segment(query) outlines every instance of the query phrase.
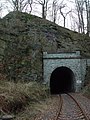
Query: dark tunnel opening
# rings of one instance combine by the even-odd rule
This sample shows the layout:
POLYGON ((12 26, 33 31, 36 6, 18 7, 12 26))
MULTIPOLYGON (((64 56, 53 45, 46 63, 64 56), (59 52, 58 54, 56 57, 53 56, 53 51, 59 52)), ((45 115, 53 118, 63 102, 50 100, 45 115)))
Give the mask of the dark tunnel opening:
POLYGON ((72 92, 75 92, 74 87, 74 78, 75 80, 74 74, 72 70, 66 67, 59 67, 57 68, 52 72, 50 80, 50 90, 51 94, 60 94, 72 92))

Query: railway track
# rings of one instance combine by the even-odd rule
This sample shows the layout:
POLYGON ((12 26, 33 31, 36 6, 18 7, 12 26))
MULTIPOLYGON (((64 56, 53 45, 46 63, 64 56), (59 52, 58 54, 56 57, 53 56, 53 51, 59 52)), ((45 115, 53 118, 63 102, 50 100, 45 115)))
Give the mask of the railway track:
MULTIPOLYGON (((57 116, 55 120, 90 120, 90 119, 77 101, 71 94, 68 93, 68 94, 60 95, 60 108, 59 108, 57 116), (65 103, 63 103, 63 98, 64 96, 66 97, 67 96, 67 98, 66 98, 68 102, 69 101, 69 104, 68 105, 71 106, 72 105, 71 109, 72 108, 72 112, 71 111, 68 111, 68 112, 71 112, 71 114, 73 114, 73 113, 76 114, 74 116, 72 115, 68 117, 68 115, 66 115, 65 111, 63 112, 62 108, 63 109, 63 104, 65 104, 65 103), (76 106, 76 107, 73 107, 76 106), (68 99, 67 98, 68 98, 68 99), (66 116, 65 115, 66 115, 66 116)), ((67 113, 68 114, 68 113, 67 113)))
POLYGON ((43 117, 38 116, 40 117, 34 120, 90 120, 90 119, 82 108, 80 104, 78 102, 73 96, 74 95, 68 94, 60 94, 62 95, 57 95, 55 100, 56 100, 55 102, 57 103, 54 104, 55 106, 53 110, 52 109, 48 110, 45 114, 41 115, 43 117))

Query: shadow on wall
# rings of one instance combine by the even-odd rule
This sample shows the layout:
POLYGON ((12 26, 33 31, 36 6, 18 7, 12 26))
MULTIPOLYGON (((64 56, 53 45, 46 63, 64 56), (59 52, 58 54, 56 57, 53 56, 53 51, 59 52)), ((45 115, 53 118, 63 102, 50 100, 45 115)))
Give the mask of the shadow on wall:
POLYGON ((51 94, 59 94, 71 92, 75 92, 75 87, 74 82, 75 84, 75 78, 74 74, 72 70, 66 67, 62 67, 64 66, 60 67, 59 67, 54 70, 51 75, 50 80, 50 90, 51 94))

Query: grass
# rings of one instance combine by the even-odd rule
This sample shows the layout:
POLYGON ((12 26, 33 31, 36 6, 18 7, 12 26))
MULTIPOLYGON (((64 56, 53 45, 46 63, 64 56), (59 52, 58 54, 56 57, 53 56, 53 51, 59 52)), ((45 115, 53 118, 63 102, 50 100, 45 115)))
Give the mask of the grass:
MULTIPOLYGON (((26 82, 21 83, 21 82, 16 83, 7 81, 2 81, 1 79, 0 84, 0 113, 1 115, 6 114, 14 114, 19 117, 16 117, 16 120, 27 120, 31 117, 35 116, 38 112, 38 115, 43 109, 43 101, 44 103, 46 99, 47 99, 49 94, 48 93, 48 87, 39 83, 35 82, 31 82, 25 83, 26 82), (42 107, 42 110, 41 109, 42 107)), ((45 109, 45 106, 44 107, 45 109)))
POLYGON ((30 104, 27 106, 26 106, 24 111, 20 112, 17 116, 15 120, 35 120, 35 118, 41 114, 45 113, 46 110, 47 112, 48 107, 52 102, 53 101, 49 98, 45 99, 44 101, 40 101, 34 104, 30 104))

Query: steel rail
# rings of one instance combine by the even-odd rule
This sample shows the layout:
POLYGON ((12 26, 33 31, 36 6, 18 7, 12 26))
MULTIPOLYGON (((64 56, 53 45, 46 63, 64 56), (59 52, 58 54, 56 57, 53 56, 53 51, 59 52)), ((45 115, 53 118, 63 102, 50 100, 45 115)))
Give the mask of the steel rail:
POLYGON ((85 112, 82 108, 81 106, 73 96, 69 93, 67 93, 68 97, 69 95, 71 99, 72 98, 79 108, 83 115, 85 119, 86 120, 90 120, 88 116, 87 116, 85 112))
MULTIPOLYGON (((53 120, 58 120, 61 119, 60 115, 61 115, 61 112, 62 112, 62 107, 64 103, 63 103, 63 98, 61 94, 60 95, 58 95, 59 101, 58 101, 58 108, 57 108, 57 111, 55 117, 53 118, 53 120)), ((66 95, 69 96, 74 102, 77 106, 81 113, 82 113, 83 119, 85 119, 85 120, 90 120, 89 117, 87 115, 84 110, 82 109, 81 105, 78 102, 70 93, 67 93, 66 95)), ((39 118, 39 119, 37 119, 37 116, 35 120, 44 120, 44 118, 39 118)), ((42 116, 41 115, 39 117, 42 116)), ((46 118, 49 119, 49 118, 46 118)), ((78 114, 79 115, 79 114, 78 114)), ((49 116, 48 116, 49 117, 49 116)), ((80 116, 79 116, 80 117, 80 116)), ((67 118, 66 119, 67 119, 67 118)), ((79 119, 79 118, 78 119, 79 119)))
POLYGON ((59 95, 59 107, 56 118, 54 119, 57 120, 58 120, 59 117, 62 109, 63 101, 62 97, 63 96, 59 95))

